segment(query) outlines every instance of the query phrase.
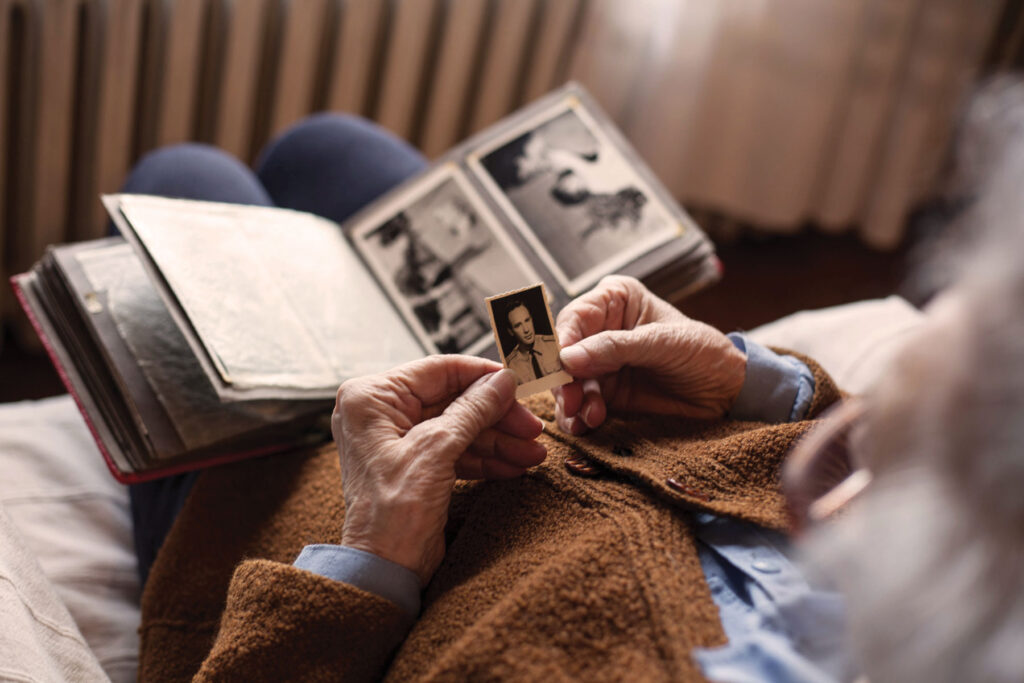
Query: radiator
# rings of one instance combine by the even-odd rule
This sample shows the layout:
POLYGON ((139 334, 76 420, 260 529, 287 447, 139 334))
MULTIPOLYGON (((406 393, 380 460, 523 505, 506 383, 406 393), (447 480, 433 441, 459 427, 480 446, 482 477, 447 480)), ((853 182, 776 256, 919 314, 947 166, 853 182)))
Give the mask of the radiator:
MULTIPOLYGON (((5 276, 30 266, 48 244, 100 236, 106 224, 96 195, 116 190, 135 159, 154 147, 187 140, 207 141, 249 162, 269 138, 309 112, 326 109, 356 112, 375 119, 433 155, 568 78, 577 78, 592 91, 679 199, 710 221, 745 222, 768 230, 791 231, 811 222, 831 231, 855 229, 870 243, 884 248, 900 242, 906 211, 924 196, 941 161, 958 98, 974 73, 1003 3, 998 0, 370 0, 0 0, 0 265, 5 276)), ((0 295, 0 303, 9 313, 12 297, 0 295)))
POLYGON ((477 0, 293 0, 284 2, 265 0, 0 0, 0 212, 7 273, 28 267, 49 243, 102 236, 105 222, 96 195, 116 190, 133 161, 151 148, 187 140, 207 141, 250 161, 269 137, 310 112, 328 108, 367 114, 435 155, 468 133, 565 80, 568 52, 584 6, 582 0, 481 2, 477 0))

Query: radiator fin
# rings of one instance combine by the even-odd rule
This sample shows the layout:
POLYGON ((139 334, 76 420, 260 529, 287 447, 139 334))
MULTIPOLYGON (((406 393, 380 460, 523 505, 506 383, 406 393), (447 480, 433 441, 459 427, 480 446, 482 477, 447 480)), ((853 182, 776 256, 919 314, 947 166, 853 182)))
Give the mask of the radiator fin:
POLYGON ((370 114, 370 104, 377 91, 377 75, 385 41, 388 15, 386 3, 379 0, 344 0, 340 15, 341 26, 329 79, 326 103, 328 109, 366 115, 370 114))
POLYGON ((488 43, 482 57, 482 67, 479 90, 475 99, 469 125, 470 132, 478 132, 515 108, 519 101, 521 74, 527 58, 532 17, 537 5, 537 0, 498 0, 488 35, 488 43))
POLYGON ((413 140, 421 98, 425 95, 424 82, 434 45, 434 36, 431 29, 434 25, 439 3, 435 0, 397 0, 394 4, 389 33, 386 40, 387 52, 381 69, 379 98, 373 116, 381 124, 403 138, 413 140))
POLYGON ((322 52, 322 44, 326 37, 325 24, 329 8, 327 0, 300 0, 292 3, 292 9, 301 11, 289 11, 281 19, 282 27, 281 48, 278 56, 273 94, 269 105, 272 109, 270 132, 270 137, 277 135, 292 124, 310 113, 314 108, 318 71, 318 61, 322 52))
POLYGON ((132 162, 137 96, 136 89, 142 30, 142 8, 140 0, 109 0, 94 4, 85 11, 82 55, 85 61, 80 77, 75 134, 76 153, 69 223, 75 239, 90 239, 102 236, 105 231, 105 212, 96 198, 102 190, 116 187, 121 183, 132 162))
POLYGON ((431 87, 427 96, 420 145, 427 157, 436 157, 462 138, 467 114, 467 104, 475 100, 477 66, 485 46, 488 4, 479 0, 450 0, 440 33, 439 46, 431 87))

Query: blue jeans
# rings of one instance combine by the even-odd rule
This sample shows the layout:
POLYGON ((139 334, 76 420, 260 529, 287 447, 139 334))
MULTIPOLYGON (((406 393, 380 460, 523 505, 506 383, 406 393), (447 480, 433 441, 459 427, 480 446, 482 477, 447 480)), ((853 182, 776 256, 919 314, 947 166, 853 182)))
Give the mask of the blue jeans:
MULTIPOLYGON (((207 145, 187 143, 154 151, 140 160, 125 181, 121 192, 296 209, 316 214, 340 223, 383 193, 425 168, 426 160, 409 145, 367 121, 347 115, 319 114, 304 120, 270 143, 260 156, 255 172, 228 154, 207 145)), ((139 575, 143 585, 158 551, 199 474, 191 472, 129 487, 139 575)))

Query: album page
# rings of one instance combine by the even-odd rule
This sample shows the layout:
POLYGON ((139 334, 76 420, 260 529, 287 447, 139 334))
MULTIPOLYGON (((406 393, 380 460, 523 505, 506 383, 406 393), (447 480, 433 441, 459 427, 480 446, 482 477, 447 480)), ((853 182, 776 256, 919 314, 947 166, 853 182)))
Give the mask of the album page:
POLYGON ((137 244, 149 273, 224 400, 332 397, 344 379, 383 370, 423 355, 424 350, 365 269, 335 224, 309 214, 266 207, 254 207, 120 194, 106 198, 126 237, 137 244))
POLYGON ((571 84, 513 114, 451 150, 428 170, 401 185, 342 225, 353 246, 427 351, 481 354, 495 357, 486 298, 543 282, 554 312, 612 272, 656 279, 663 291, 673 293, 702 286, 717 278, 711 243, 654 177, 609 120, 578 85, 571 84))

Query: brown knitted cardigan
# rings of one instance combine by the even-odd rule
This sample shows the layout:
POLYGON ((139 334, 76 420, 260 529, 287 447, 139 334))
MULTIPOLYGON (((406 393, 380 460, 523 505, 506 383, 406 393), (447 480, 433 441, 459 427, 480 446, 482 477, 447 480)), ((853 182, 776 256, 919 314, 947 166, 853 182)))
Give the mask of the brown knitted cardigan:
MULTIPOLYGON (((410 624, 394 604, 347 585, 295 568, 290 564, 307 543, 339 543, 344 512, 335 448, 250 461, 204 471, 159 553, 144 591, 140 670, 142 680, 329 680, 387 678, 393 680, 703 680, 690 655, 691 648, 721 645, 726 640, 697 555, 689 511, 704 510, 784 530, 788 524, 777 484, 783 455, 812 422, 781 424, 634 417, 611 422, 583 439, 566 436, 549 423, 543 437, 550 453, 545 463, 516 480, 460 485, 452 500, 445 560, 424 593, 422 614, 401 641, 410 624), (565 460, 587 458, 595 474, 570 471, 565 460)), ((808 361, 817 381, 810 419, 838 398, 836 387, 817 365, 808 361)), ((551 399, 533 400, 530 407, 547 421, 553 419, 551 399)))

